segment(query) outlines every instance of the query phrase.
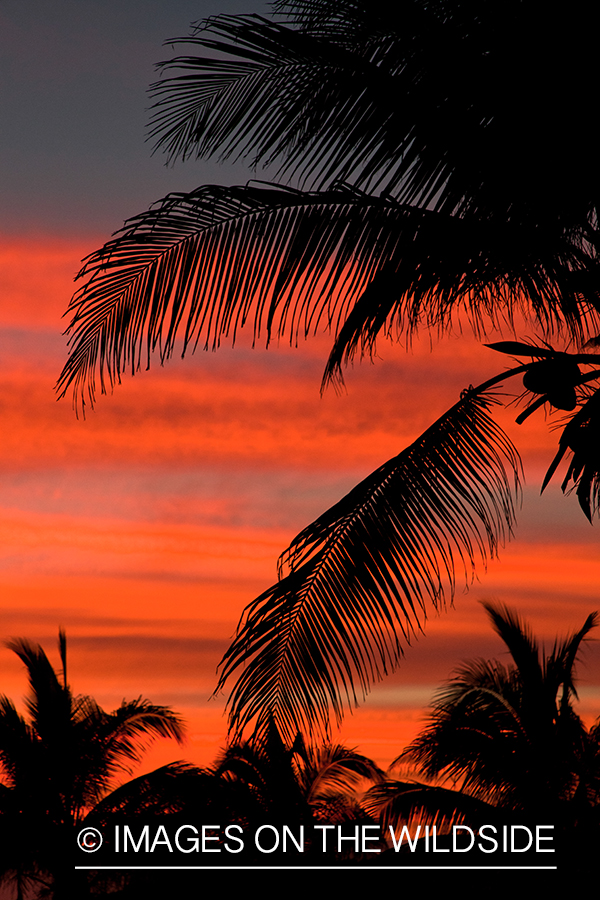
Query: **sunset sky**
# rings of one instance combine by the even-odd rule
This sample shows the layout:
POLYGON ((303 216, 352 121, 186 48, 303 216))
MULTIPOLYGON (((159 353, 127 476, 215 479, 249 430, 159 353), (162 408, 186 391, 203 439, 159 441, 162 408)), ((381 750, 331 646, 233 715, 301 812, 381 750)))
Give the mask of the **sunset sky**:
MULTIPOLYGON (((203 183, 238 184, 270 173, 252 173, 243 166, 188 162, 169 169, 146 141, 147 86, 154 78, 153 63, 172 55, 162 40, 187 33, 190 22, 218 12, 267 12, 266 4, 174 0, 4 0, 0 6, 1 65, 3 69, 0 231, 0 416, 0 547, 1 637, 27 637, 43 644, 57 664, 56 629, 66 627, 73 691, 92 694, 108 709, 139 695, 174 707, 189 721, 189 743, 183 750, 168 745, 152 751, 152 764, 181 757, 207 765, 225 741, 224 699, 208 700, 216 684, 216 668, 245 605, 275 581, 277 557, 293 536, 362 478, 409 443, 457 399, 461 389, 502 371, 506 360, 460 333, 432 345, 425 335, 410 351, 382 342, 376 363, 363 362, 348 372, 346 394, 318 393, 330 340, 325 334, 298 347, 252 348, 244 334, 236 347, 171 361, 124 381, 84 419, 75 417, 69 398, 57 402, 53 387, 66 357, 65 313, 80 260, 104 242, 123 222, 172 190, 189 190, 203 183)), ((431 620, 395 676, 382 683, 343 727, 339 738, 386 766, 418 729, 434 689, 463 658, 504 653, 477 601, 493 598, 517 608, 550 647, 556 634, 579 629, 588 613, 599 607, 599 526, 591 527, 572 498, 564 498, 555 484, 540 499, 539 486, 557 440, 540 413, 518 428, 513 409, 499 416, 523 455, 527 485, 515 538, 467 593, 458 592, 454 609, 431 620)), ((580 667, 580 710, 589 722, 600 714, 600 644, 587 643, 580 667)), ((21 663, 8 649, 0 649, 1 691, 17 700, 26 690, 21 663)))

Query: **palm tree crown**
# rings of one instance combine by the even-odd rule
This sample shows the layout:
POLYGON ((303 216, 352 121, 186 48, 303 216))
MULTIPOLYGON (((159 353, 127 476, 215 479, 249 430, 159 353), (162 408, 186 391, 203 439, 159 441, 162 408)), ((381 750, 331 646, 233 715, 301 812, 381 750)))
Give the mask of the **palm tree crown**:
POLYGON ((351 819, 366 815, 359 803, 355 790, 364 783, 382 781, 383 774, 373 761, 351 749, 339 744, 308 745, 299 733, 291 746, 285 744, 272 719, 268 729, 260 740, 239 742, 229 745, 217 760, 212 768, 215 777, 233 788, 236 801, 234 815, 249 820, 283 823, 296 822, 308 822, 313 819, 330 822, 351 819))
POLYGON ((561 823, 576 823, 600 801, 598 759, 600 729, 596 727, 588 731, 574 709, 575 690, 575 667, 582 642, 598 622, 598 613, 590 614, 580 630, 555 644, 550 654, 541 655, 539 645, 514 611, 484 603, 493 628, 506 644, 513 661, 507 666, 495 660, 475 660, 459 666, 453 678, 437 692, 427 726, 395 762, 413 765, 422 776, 455 785, 454 789, 397 781, 373 790, 371 796, 389 815, 406 815, 420 808, 434 814, 442 810, 448 815, 458 811, 471 818, 492 807, 561 823), (588 763, 595 758, 595 771, 588 763))
POLYGON ((159 736, 183 741, 184 729, 181 719, 167 707, 157 706, 144 699, 125 701, 112 713, 105 712, 92 697, 73 694, 67 680, 66 637, 61 631, 59 642, 63 670, 59 678, 41 647, 23 639, 10 641, 7 646, 15 652, 26 667, 29 683, 25 717, 19 714, 13 702, 5 696, 0 697, 0 824, 4 843, 13 849, 4 855, 4 873, 44 880, 50 874, 55 884, 64 878, 65 858, 69 858, 73 830, 107 798, 123 777, 131 774, 149 743, 159 736))

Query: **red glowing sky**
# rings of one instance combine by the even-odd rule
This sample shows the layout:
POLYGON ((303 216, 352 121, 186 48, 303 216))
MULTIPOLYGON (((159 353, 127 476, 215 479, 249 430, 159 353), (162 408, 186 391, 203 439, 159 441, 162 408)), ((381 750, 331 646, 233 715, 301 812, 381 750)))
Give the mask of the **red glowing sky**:
MULTIPOLYGON (((245 605, 274 581, 277 556, 295 534, 369 472, 409 443, 457 398, 460 390, 502 370, 504 360, 466 336, 455 335, 439 343, 416 342, 411 352, 383 343, 374 365, 366 362, 349 371, 346 394, 318 393, 330 338, 324 335, 297 348, 252 349, 243 335, 237 347, 169 362, 126 380, 85 419, 76 419, 68 400, 57 402, 53 387, 66 355, 63 316, 80 259, 97 247, 121 222, 171 190, 186 190, 208 181, 245 182, 249 172, 208 166, 165 169, 144 143, 145 85, 154 77, 150 63, 165 56, 160 40, 186 31, 188 22, 213 12, 240 11, 226 3, 146 0, 141 22, 138 2, 107 0, 90 15, 90 0, 29 1, 3 0, 0 35, 13 88, 0 99, 7 127, 0 160, 6 178, 0 220, 0 409, 3 437, 0 447, 0 585, 3 634, 39 640, 54 658, 57 627, 67 628, 72 689, 93 694, 108 708, 140 694, 178 709, 189 721, 190 740, 186 748, 163 747, 151 759, 164 761, 181 756, 208 764, 226 739, 222 699, 208 700, 215 686, 215 669, 245 605)), ((435 687, 465 657, 499 655, 504 649, 489 628, 478 600, 495 599, 517 607, 544 641, 576 628, 598 606, 598 532, 554 485, 540 499, 539 484, 557 441, 540 414, 518 429, 514 409, 500 416, 523 455, 527 482, 516 538, 467 593, 458 592, 455 608, 429 620, 425 636, 409 649, 403 664, 343 726, 340 738, 386 765, 416 731, 435 687)), ((600 713, 600 650, 590 641, 580 668, 580 709, 588 720, 600 713)), ((20 663, 7 649, 0 649, 3 692, 18 699, 26 689, 20 663)))
MULTIPOLYGON (((502 370, 504 360, 467 337, 451 337, 435 346, 418 342, 409 353, 385 343, 375 364, 365 362, 348 372, 347 393, 319 395, 320 376, 328 344, 327 337, 300 346, 250 350, 242 337, 239 347, 174 361, 125 381, 85 419, 76 419, 68 400, 57 401, 52 387, 65 355, 60 319, 76 262, 91 245, 76 240, 6 239, 1 273, 3 353, 0 369, 3 425, 0 508, 2 605, 5 635, 30 637, 54 652, 57 626, 66 627, 70 644, 70 678, 76 691, 90 692, 111 709, 124 697, 143 695, 181 710, 190 723, 190 745, 183 750, 161 747, 160 759, 183 753, 201 763, 209 763, 226 737, 222 699, 208 701, 215 684, 215 668, 245 604, 274 581, 276 558, 294 534, 376 466, 403 448, 455 400, 461 388, 502 370)), ((490 631, 478 600, 494 598, 517 607, 544 640, 577 627, 597 604, 598 537, 574 504, 555 488, 539 499, 540 476, 556 441, 541 416, 518 428, 512 410, 501 417, 523 454, 528 485, 516 537, 468 593, 459 592, 454 609, 430 619, 424 637, 408 650, 405 662, 344 725, 340 737, 387 764, 416 729, 434 688, 463 657, 501 654, 502 646, 490 631)), ((600 701, 600 652, 590 642, 581 671, 581 712, 595 718, 600 701)), ((19 663, 7 650, 0 653, 5 693, 18 696, 25 689, 19 663)))

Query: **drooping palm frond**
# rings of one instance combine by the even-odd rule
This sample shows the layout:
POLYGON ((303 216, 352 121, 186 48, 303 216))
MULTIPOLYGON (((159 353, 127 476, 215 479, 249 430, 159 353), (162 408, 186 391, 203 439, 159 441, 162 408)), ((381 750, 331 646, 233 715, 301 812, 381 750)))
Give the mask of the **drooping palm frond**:
POLYGON ((188 194, 171 194, 158 206, 130 220, 120 234, 87 259, 78 277, 86 280, 71 302, 71 353, 57 385, 63 395, 70 385, 84 403, 85 390, 93 403, 97 375, 102 389, 114 385, 128 368, 133 373, 157 351, 162 361, 172 354, 180 337, 182 348, 216 347, 224 336, 232 341, 245 324, 258 336, 295 338, 327 326, 338 336, 327 370, 328 377, 338 377, 342 363, 358 352, 372 352, 376 336, 383 331, 448 326, 454 314, 464 313, 477 331, 522 309, 546 332, 562 326, 581 339, 590 307, 600 307, 600 294, 589 270, 597 265, 592 247, 582 234, 568 233, 555 240, 525 240, 520 229, 406 207, 387 197, 373 197, 344 186, 321 192, 292 191, 271 184, 234 187, 206 186, 188 194))
POLYGON ((346 708, 352 708, 371 686, 396 667, 406 645, 421 628, 429 607, 438 609, 453 598, 457 562, 469 580, 478 560, 493 554, 510 532, 514 521, 514 499, 519 487, 520 460, 509 440, 488 415, 491 395, 472 389, 414 443, 359 484, 349 494, 296 537, 280 561, 280 581, 247 607, 234 640, 222 662, 220 689, 235 673, 238 677, 229 699, 231 726, 238 733, 252 723, 256 734, 264 733, 272 719, 286 741, 298 732, 328 731, 331 717, 339 722, 346 708))
POLYGON ((492 325, 512 327, 515 313, 533 323, 547 335, 562 331, 579 342, 594 328, 600 306, 600 269, 595 250, 583 234, 572 232, 555 235, 526 232, 511 225, 479 220, 469 215, 459 217, 428 213, 411 242, 401 245, 401 250, 390 264, 380 267, 357 301, 351 306, 339 330, 327 364, 325 379, 341 377, 342 365, 351 360, 357 352, 373 354, 378 334, 416 330, 422 328, 444 330, 454 319, 466 319, 478 336, 492 325))
POLYGON ((217 346, 223 336, 234 338, 238 329, 249 320, 256 334, 308 329, 340 304, 352 302, 382 260, 387 261, 398 243, 394 233, 398 217, 393 204, 342 189, 321 194, 305 194, 271 186, 205 187, 186 195, 171 195, 160 206, 132 220, 120 235, 88 259, 80 275, 88 280, 73 299, 73 347, 59 384, 64 391, 72 381, 81 390, 88 380, 93 397, 95 369, 98 365, 103 389, 106 377, 112 385, 128 366, 135 372, 143 355, 158 349, 163 359, 172 352, 179 331, 185 345, 217 346))

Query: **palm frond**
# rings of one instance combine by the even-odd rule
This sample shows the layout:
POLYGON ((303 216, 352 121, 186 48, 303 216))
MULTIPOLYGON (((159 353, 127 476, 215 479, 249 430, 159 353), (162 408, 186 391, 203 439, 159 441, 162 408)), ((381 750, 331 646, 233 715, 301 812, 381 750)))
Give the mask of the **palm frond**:
POLYGON ((271 186, 228 187, 208 186, 186 195, 170 195, 160 206, 130 221, 121 234, 88 259, 79 276, 87 280, 72 300, 72 351, 58 384, 63 393, 71 383, 82 392, 88 381, 90 400, 94 397, 95 370, 99 370, 102 388, 119 380, 125 368, 139 369, 145 349, 147 363, 152 352, 158 349, 162 361, 172 353, 180 331, 184 350, 191 345, 217 346, 224 335, 234 340, 237 330, 250 320, 256 337, 262 332, 291 335, 316 327, 323 316, 329 325, 337 309, 353 302, 382 260, 387 262, 397 245, 398 210, 392 202, 369 198, 344 188, 320 194, 301 193, 271 186))
POLYGON ((306 747, 295 761, 299 781, 310 804, 320 799, 343 794, 350 794, 364 780, 381 781, 384 774, 372 760, 343 745, 326 743, 306 747))
POLYGON ((308 814, 307 798, 304 796, 303 785, 297 777, 297 772, 292 762, 293 750, 285 745, 271 720, 260 741, 251 742, 245 741, 235 742, 227 746, 211 768, 216 778, 240 789, 240 800, 242 805, 246 805, 251 796, 255 802, 250 804, 262 809, 263 814, 273 817, 287 816, 295 814, 302 818, 308 814))
POLYGON ((469 667, 462 667, 457 677, 436 693, 427 725, 394 762, 411 765, 428 778, 450 778, 461 785, 463 791, 476 798, 497 805, 511 805, 515 781, 527 779, 531 773, 526 767, 532 763, 528 737, 520 706, 521 684, 497 663, 478 660, 469 667))
POLYGON ((586 335, 590 307, 600 307, 600 295, 593 280, 579 281, 596 265, 594 252, 580 234, 563 234, 554 241, 537 236, 533 249, 518 229, 401 206, 389 197, 374 197, 343 186, 324 192, 301 192, 270 185, 253 184, 235 187, 206 186, 187 194, 172 194, 154 208, 130 220, 116 237, 87 259, 78 277, 86 280, 71 302, 70 355, 57 384, 62 396, 71 385, 76 397, 93 402, 97 375, 103 390, 117 382, 128 368, 133 374, 157 352, 162 362, 174 352, 179 337, 183 354, 190 347, 216 348, 225 336, 234 342, 238 330, 247 324, 255 336, 298 338, 323 327, 338 335, 326 376, 336 378, 343 362, 359 352, 372 352, 378 333, 449 325, 454 315, 464 313, 476 331, 521 309, 547 331, 563 326, 572 335, 586 335))
POLYGON ((490 619, 494 630, 504 642, 508 649, 519 673, 522 684, 532 690, 538 697, 543 680, 543 670, 539 655, 538 645, 529 628, 515 611, 505 606, 489 603, 482 603, 490 619))
POLYGON ((37 733, 45 739, 61 730, 71 720, 71 697, 69 691, 61 685, 49 660, 41 646, 24 639, 14 639, 6 642, 4 646, 16 653, 26 667, 30 690, 26 700, 26 706, 37 733))
POLYGON ((105 823, 115 816, 136 816, 141 817, 161 814, 161 815, 177 813, 184 807, 192 788, 196 786, 196 781, 201 781, 205 784, 209 779, 205 772, 188 763, 179 761, 171 763, 131 780, 119 786, 93 807, 88 817, 88 821, 105 823))
POLYGON ((104 714, 104 728, 98 728, 100 742, 103 746, 104 759, 110 770, 126 769, 127 761, 139 763, 147 747, 157 738, 171 738, 181 744, 185 737, 185 726, 181 717, 168 707, 158 706, 140 697, 132 701, 123 701, 120 707, 110 714, 104 714))
POLYGON ((542 488, 544 490, 564 457, 571 451, 571 457, 566 475, 562 484, 562 492, 575 491, 580 506, 589 521, 600 511, 600 390, 596 389, 565 426, 560 438, 558 451, 545 476, 542 488))
POLYGON ((432 4, 415 0, 399 4, 289 2, 275 5, 275 21, 256 16, 217 16, 197 25, 191 37, 174 40, 206 48, 212 56, 185 56, 163 63, 163 71, 181 70, 180 76, 166 77, 153 86, 157 101, 151 132, 170 156, 245 156, 255 163, 279 163, 287 176, 297 176, 306 187, 323 187, 341 178, 369 190, 384 187, 404 202, 439 210, 508 215, 515 221, 582 223, 599 197, 593 117, 588 116, 596 97, 595 44, 588 33, 586 9, 544 15, 542 40, 537 6, 520 3, 481 6, 476 12, 462 4, 432 4), (506 58, 528 60, 512 72, 506 67, 506 58), (557 104, 556 97, 569 95, 569 103, 557 104), (555 123, 550 139, 547 133, 547 121, 555 123), (578 131, 576 147, 569 136, 578 131))
MULTIPOLYGON (((373 355, 378 335, 411 332, 422 328, 444 330, 449 328, 454 318, 467 321, 476 335, 485 334, 487 329, 508 324, 512 328, 517 315, 532 323, 546 335, 562 331, 580 343, 594 326, 600 306, 600 270, 595 249, 583 233, 575 231, 552 233, 537 230, 532 233, 501 220, 486 221, 472 215, 452 216, 428 212, 419 221, 417 212, 412 209, 408 220, 416 226, 412 237, 404 230, 393 258, 379 267, 340 325, 327 365, 325 380, 340 378, 343 364, 352 360, 356 353, 373 355)), ((510 341, 512 347, 524 346, 510 341)))
POLYGON ((548 808, 573 796, 581 777, 580 760, 588 741, 586 728, 572 707, 574 668, 580 643, 597 623, 597 614, 589 615, 580 631, 562 640, 556 640, 552 653, 541 661, 538 644, 527 627, 515 612, 505 607, 484 604, 495 630, 506 644, 513 661, 507 668, 495 660, 475 660, 461 665, 454 676, 436 693, 426 726, 395 762, 416 765, 419 772, 429 778, 451 778, 461 786, 461 792, 507 810, 548 808))
POLYGON ((235 674, 239 675, 229 699, 231 726, 238 734, 253 721, 256 735, 264 731, 272 718, 285 740, 291 741, 297 732, 328 731, 331 717, 340 722, 345 709, 355 706, 376 682, 397 666, 405 646, 421 628, 429 607, 438 609, 453 598, 458 563, 469 581, 478 560, 494 554, 510 532, 514 521, 514 498, 519 489, 520 458, 508 439, 486 412, 494 401, 488 393, 471 390, 414 443, 359 484, 349 494, 296 537, 280 561, 280 581, 254 601, 245 611, 234 641, 223 659, 219 689, 235 674))
POLYGON ((600 615, 597 611, 590 614, 580 630, 560 641, 556 641, 552 654, 547 658, 545 668, 545 679, 553 688, 555 697, 562 684, 561 710, 566 712, 572 697, 578 699, 574 678, 575 666, 582 643, 586 639, 589 632, 600 624, 600 615))
POLYGON ((59 653, 62 665, 62 675, 63 689, 67 690, 68 686, 67 677, 67 644, 66 633, 63 628, 59 628, 59 635, 58 639, 59 653))
MULTIPOLYGON (((399 781, 390 779, 369 789, 363 801, 364 808, 374 817, 380 818, 384 829, 407 823, 411 821, 423 825, 435 825, 442 829, 449 824, 470 823, 479 825, 482 821, 497 821, 500 814, 495 806, 461 791, 415 781, 399 781)), ((412 839, 416 838, 416 830, 411 827, 412 839)))
POLYGON ((4 780, 12 787, 16 785, 23 786, 31 784, 31 761, 35 759, 37 741, 33 730, 18 712, 10 699, 0 694, 0 766, 4 780))
MULTIPOLYGON (((169 41, 169 45, 183 43, 208 49, 213 56, 182 56, 159 64, 162 74, 179 71, 175 77, 164 77, 150 88, 155 101, 149 134, 171 159, 217 155, 221 159, 247 157, 253 165, 278 163, 282 171, 318 187, 349 178, 363 186, 385 185, 389 191, 410 173, 419 157, 414 138, 414 120, 418 115, 418 103, 410 86, 415 71, 403 65, 404 43, 397 54, 381 34, 320 33, 292 28, 257 15, 243 16, 221 15, 200 23, 190 36, 169 41), (389 96, 404 96, 403 116, 399 117, 389 103, 389 96)), ((406 195, 424 194, 430 199, 444 183, 446 167, 416 179, 418 188, 406 195)))
MULTIPOLYGON (((522 382, 532 400, 516 420, 520 425, 541 406, 549 406, 551 410, 571 411, 579 408, 562 426, 558 450, 546 473, 542 486, 543 492, 565 456, 572 454, 562 486, 563 493, 576 492, 580 506, 590 523, 600 507, 600 392, 597 383, 600 378, 599 359, 597 352, 571 352, 559 351, 547 344, 543 347, 511 340, 486 345, 496 351, 513 356, 533 357, 535 362, 525 364, 526 373, 522 382), (586 372, 581 372, 581 365, 593 367, 586 372)), ((594 349, 594 338, 586 344, 594 349)))

